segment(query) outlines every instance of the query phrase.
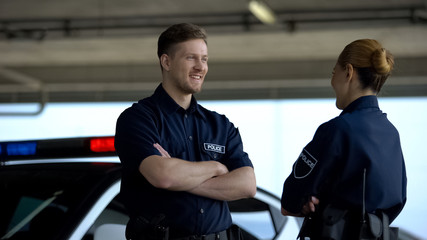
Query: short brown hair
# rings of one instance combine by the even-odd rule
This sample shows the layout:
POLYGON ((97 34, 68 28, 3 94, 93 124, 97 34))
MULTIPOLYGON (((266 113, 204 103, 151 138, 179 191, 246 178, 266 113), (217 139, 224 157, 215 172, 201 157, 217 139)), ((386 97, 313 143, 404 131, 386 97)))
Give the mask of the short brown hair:
POLYGON ((203 39, 207 45, 207 36, 206 32, 202 27, 189 23, 182 23, 176 24, 171 26, 167 29, 159 36, 157 54, 159 58, 164 54, 171 54, 171 50, 174 45, 188 40, 195 39, 203 39))
POLYGON ((362 84, 362 88, 370 88, 378 93, 393 69, 394 63, 393 55, 387 50, 377 41, 373 39, 359 39, 347 45, 341 53, 338 59, 338 63, 343 69, 347 64, 351 64, 356 70, 359 75, 360 80, 362 84))

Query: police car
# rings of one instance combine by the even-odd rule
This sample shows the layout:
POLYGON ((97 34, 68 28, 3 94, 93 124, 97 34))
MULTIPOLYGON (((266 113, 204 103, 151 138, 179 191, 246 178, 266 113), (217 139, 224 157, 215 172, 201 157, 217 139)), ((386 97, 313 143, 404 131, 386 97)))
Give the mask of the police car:
MULTIPOLYGON (((28 141, 0 142, 0 239, 77 239, 92 240, 124 239, 125 226, 128 219, 120 194, 121 166, 114 148, 114 137, 87 137, 83 138, 51 139, 28 141)), ((242 228, 246 239, 277 239, 282 233, 289 219, 280 214, 280 198, 258 188, 257 195, 253 198, 229 202, 229 206, 232 213, 233 221, 242 228)))

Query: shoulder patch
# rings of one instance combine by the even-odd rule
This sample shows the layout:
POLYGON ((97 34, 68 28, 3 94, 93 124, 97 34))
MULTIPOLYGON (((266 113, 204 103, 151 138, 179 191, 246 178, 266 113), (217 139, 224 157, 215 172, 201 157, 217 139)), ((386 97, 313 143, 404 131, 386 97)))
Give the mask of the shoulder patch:
POLYGON ((294 165, 294 170, 293 168, 294 176, 295 178, 300 179, 307 177, 312 171, 318 162, 307 150, 303 149, 296 162, 294 165))

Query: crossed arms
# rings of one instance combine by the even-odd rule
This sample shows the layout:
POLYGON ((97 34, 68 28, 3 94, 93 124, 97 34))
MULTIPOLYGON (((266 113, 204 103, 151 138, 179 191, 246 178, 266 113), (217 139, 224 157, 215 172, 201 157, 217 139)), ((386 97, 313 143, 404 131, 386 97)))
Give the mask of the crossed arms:
POLYGON ((229 172, 226 166, 216 161, 209 161, 193 162, 171 157, 167 151, 162 148, 158 143, 153 145, 161 154, 161 156, 153 155, 144 159, 139 166, 139 170, 144 177, 155 187, 174 191, 187 191, 193 194, 219 200, 224 200, 229 201, 244 198, 253 197, 256 192, 256 183, 254 171, 252 167, 242 167, 229 172))

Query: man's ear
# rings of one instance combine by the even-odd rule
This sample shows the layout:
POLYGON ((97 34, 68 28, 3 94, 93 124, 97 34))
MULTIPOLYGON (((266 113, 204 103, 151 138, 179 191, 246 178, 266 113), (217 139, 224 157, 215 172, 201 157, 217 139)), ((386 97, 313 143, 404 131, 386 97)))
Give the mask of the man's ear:
POLYGON ((166 54, 162 54, 160 58, 160 63, 162 66, 164 70, 169 71, 170 69, 170 59, 168 55, 166 54))
POLYGON ((351 64, 347 64, 346 67, 345 72, 346 70, 346 76, 347 80, 351 80, 353 78, 354 70, 353 66, 351 64))

